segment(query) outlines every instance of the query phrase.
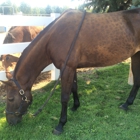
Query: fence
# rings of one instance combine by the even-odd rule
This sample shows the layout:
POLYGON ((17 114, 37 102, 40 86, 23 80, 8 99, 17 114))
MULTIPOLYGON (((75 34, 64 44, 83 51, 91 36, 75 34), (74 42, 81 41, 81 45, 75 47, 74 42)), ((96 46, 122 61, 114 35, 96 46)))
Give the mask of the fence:
MULTIPOLYGON (((38 16, 40 17, 34 16, 27 16, 15 15, 11 16, 7 15, 6 16, 4 15, 0 15, 0 26, 47 26, 49 24, 61 14, 52 13, 50 16, 51 17, 44 17, 38 16)), ((24 43, 20 43, 4 44, 0 44, 0 55, 6 54, 19 53, 23 51, 29 44, 31 42, 28 42, 24 43)), ((42 72, 49 71, 51 71, 51 80, 56 80, 58 78, 59 74, 59 70, 55 68, 56 67, 52 64, 51 64, 45 68, 42 72)), ((0 80, 7 80, 5 73, 5 71, 0 71, 0 80)))

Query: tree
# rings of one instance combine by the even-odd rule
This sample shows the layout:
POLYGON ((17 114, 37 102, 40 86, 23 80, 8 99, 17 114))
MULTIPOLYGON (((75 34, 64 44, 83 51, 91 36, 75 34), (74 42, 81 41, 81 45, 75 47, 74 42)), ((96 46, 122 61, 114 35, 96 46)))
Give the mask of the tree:
POLYGON ((19 7, 18 8, 16 4, 11 5, 13 6, 14 12, 15 13, 16 13, 20 12, 19 7))
POLYGON ((140 0, 86 0, 86 2, 85 2, 83 7, 82 10, 85 9, 88 11, 95 13, 111 12, 115 11, 126 10, 132 8, 139 7, 140 5, 140 0))
POLYGON ((52 12, 55 13, 62 13, 63 9, 61 7, 57 6, 53 6, 52 8, 52 12))
POLYGON ((20 5, 20 11, 25 14, 31 14, 31 9, 30 5, 29 5, 24 2, 23 1, 20 5))
POLYGON ((31 9, 31 13, 34 14, 39 15, 40 13, 40 8, 36 7, 31 9))
POLYGON ((48 14, 52 13, 52 9, 50 5, 47 5, 47 7, 45 9, 46 14, 48 14))
POLYGON ((3 15, 8 15, 13 14, 13 10, 11 1, 9 0, 6 1, 0 5, 3 6, 0 11, 2 11, 0 12, 5 14, 3 15))
POLYGON ((40 8, 40 14, 46 14, 45 8, 40 8))
POLYGON ((69 6, 65 6, 63 7, 62 8, 62 12, 63 12, 68 9, 69 9, 69 6))
POLYGON ((132 0, 132 5, 137 6, 135 7, 140 7, 140 0, 132 0))
POLYGON ((132 0, 132 4, 131 8, 133 8, 140 7, 140 0, 132 0))

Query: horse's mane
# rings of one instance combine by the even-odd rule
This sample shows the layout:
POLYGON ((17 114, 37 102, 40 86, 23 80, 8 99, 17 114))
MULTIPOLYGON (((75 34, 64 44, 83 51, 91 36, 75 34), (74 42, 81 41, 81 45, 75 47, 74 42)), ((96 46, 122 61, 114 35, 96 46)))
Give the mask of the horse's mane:
POLYGON ((8 33, 9 32, 18 26, 13 26, 9 29, 8 33))
POLYGON ((18 26, 12 26, 8 31, 4 40, 3 39, 3 44, 5 44, 5 41, 8 35, 9 35, 14 38, 13 34, 11 32, 13 29, 17 27, 18 26))
POLYGON ((31 42, 27 48, 25 48, 23 52, 22 53, 22 54, 17 63, 14 71, 13 78, 17 79, 15 77, 15 75, 17 71, 20 66, 21 62, 25 59, 28 53, 30 53, 30 51, 35 45, 37 41, 41 38, 43 37, 41 36, 45 36, 44 35, 53 24, 60 18, 62 17, 60 16, 63 16, 66 12, 72 10, 70 9, 69 9, 64 12, 57 18, 53 21, 39 33, 35 39, 31 42))

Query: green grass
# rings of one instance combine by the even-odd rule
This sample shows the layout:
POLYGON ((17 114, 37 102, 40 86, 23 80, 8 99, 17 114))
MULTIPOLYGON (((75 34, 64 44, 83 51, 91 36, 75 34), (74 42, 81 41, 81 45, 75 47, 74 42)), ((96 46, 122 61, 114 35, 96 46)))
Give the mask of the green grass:
POLYGON ((22 122, 14 126, 8 125, 5 119, 4 108, 5 110, 5 104, 0 103, 0 140, 140 140, 140 94, 138 93, 137 97, 133 105, 128 108, 130 109, 126 112, 120 109, 119 106, 124 103, 128 96, 131 88, 131 86, 127 84, 128 74, 129 68, 129 64, 124 63, 120 63, 120 64, 98 70, 94 70, 82 73, 78 73, 78 80, 79 94, 81 105, 75 113, 70 110, 73 104, 73 100, 71 95, 68 107, 68 121, 64 128, 64 132, 60 136, 56 136, 52 134, 53 128, 58 124, 60 113, 61 106, 60 101, 60 85, 57 86, 55 93, 47 105, 41 113, 37 117, 33 117, 31 114, 35 112, 43 103, 46 99, 48 95, 54 84, 54 82, 49 84, 40 90, 34 91, 33 96, 34 100, 28 114, 24 116, 22 122))

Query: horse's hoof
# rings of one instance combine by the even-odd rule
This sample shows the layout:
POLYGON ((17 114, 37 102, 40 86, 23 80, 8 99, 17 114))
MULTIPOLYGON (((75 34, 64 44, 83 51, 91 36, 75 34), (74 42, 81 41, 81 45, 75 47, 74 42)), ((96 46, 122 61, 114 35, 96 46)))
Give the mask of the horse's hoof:
POLYGON ((128 110, 128 106, 127 106, 124 104, 123 104, 119 107, 122 109, 126 111, 128 110))
POLYGON ((73 107, 72 106, 71 111, 73 111, 73 112, 77 110, 77 108, 73 107))
POLYGON ((78 109, 80 105, 76 105, 78 106, 73 106, 71 109, 73 112, 77 110, 78 109))
POLYGON ((60 131, 56 129, 54 129, 53 132, 54 135, 59 135, 64 131, 60 131))

